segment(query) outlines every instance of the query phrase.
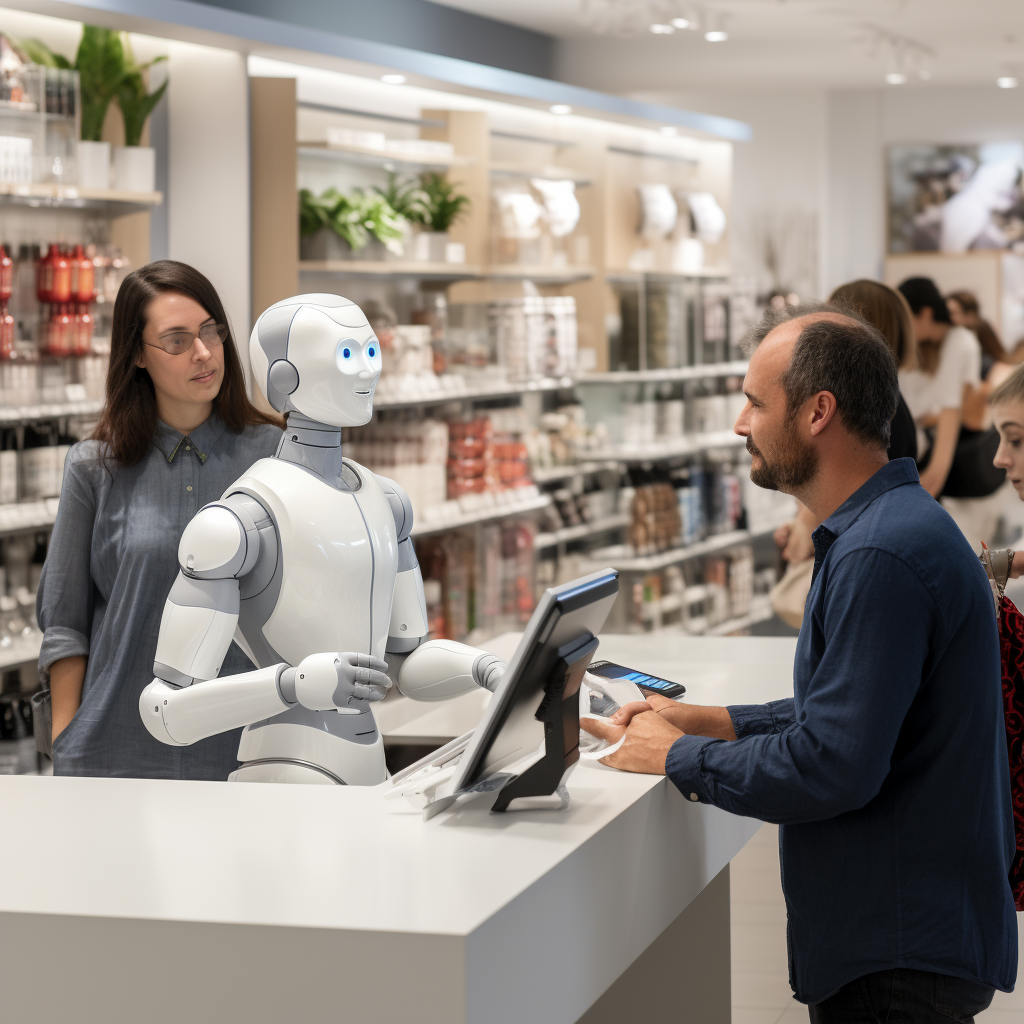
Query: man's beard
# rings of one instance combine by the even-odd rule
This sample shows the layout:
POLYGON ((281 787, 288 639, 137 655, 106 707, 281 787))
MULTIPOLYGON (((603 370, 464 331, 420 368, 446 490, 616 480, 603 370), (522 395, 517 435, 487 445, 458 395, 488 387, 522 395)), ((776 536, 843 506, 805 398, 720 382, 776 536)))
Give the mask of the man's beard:
POLYGON ((765 457, 764 453, 754 445, 751 437, 747 437, 746 448, 751 454, 760 456, 761 464, 759 468, 751 467, 750 478, 754 484, 765 489, 776 490, 791 494, 814 477, 818 467, 818 454, 815 449, 791 435, 782 446, 773 451, 771 459, 765 457))

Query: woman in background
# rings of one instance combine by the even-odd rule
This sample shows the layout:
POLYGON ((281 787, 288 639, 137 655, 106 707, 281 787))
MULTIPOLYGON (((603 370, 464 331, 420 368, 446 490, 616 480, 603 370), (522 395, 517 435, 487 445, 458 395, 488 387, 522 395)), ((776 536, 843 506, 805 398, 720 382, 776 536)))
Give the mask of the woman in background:
MULTIPOLYGON (((282 433, 277 420, 255 409, 246 396, 241 365, 220 298, 210 282, 192 267, 175 261, 157 261, 130 274, 121 285, 113 309, 111 348, 104 413, 91 439, 75 445, 67 456, 61 500, 36 599, 38 620, 44 634, 39 661, 41 679, 51 690, 54 774, 224 780, 237 766, 238 729, 186 747, 168 747, 151 737, 139 717, 140 692, 151 680, 162 609, 178 570, 177 547, 184 528, 202 506, 217 499, 254 461, 274 455, 282 433)), ((245 672, 254 666, 233 643, 223 663, 224 674, 245 672)))

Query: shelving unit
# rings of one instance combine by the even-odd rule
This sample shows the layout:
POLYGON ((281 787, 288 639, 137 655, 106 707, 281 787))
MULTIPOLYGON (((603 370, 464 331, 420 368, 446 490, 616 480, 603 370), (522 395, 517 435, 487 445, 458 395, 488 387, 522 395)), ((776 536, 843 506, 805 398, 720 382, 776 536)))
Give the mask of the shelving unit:
POLYGON ((0 536, 49 528, 55 523, 57 508, 57 498, 48 498, 36 501, 29 501, 5 505, 0 505, 0 536))
POLYGON ((128 192, 109 189, 81 189, 77 187, 52 184, 14 184, 0 182, 0 203, 36 207, 57 207, 92 210, 111 216, 119 216, 134 212, 147 211, 162 203, 163 196, 161 192, 144 193, 128 192))
POLYGON ((38 661, 41 647, 42 633, 36 630, 31 637, 20 637, 11 641, 7 646, 0 645, 0 672, 8 671, 38 661))
POLYGON ((335 274, 339 276, 377 278, 418 278, 434 280, 457 281, 478 279, 484 276, 482 268, 478 265, 447 263, 432 263, 397 260, 392 261, 346 260, 303 260, 298 262, 298 272, 303 273, 335 274))
POLYGON ((0 407, 0 425, 23 424, 70 417, 83 417, 99 415, 103 407, 104 402, 87 400, 79 402, 52 403, 29 406, 16 406, 0 407))
POLYGON ((498 280, 526 280, 547 284, 567 284, 589 280, 594 277, 595 270, 594 266, 535 266, 511 264, 493 264, 485 269, 483 276, 498 280))
POLYGON ((571 464, 546 467, 535 467, 532 472, 534 481, 541 485, 545 485, 559 482, 582 476, 587 476, 606 471, 622 471, 622 465, 618 459, 598 460, 588 459, 571 464))
POLYGON ((387 170, 396 169, 415 171, 467 166, 473 161, 458 156, 421 158, 389 150, 313 141, 299 141, 296 148, 300 155, 333 159, 382 167, 387 170))
POLYGON ((585 187, 593 185, 593 178, 587 174, 568 167, 542 166, 538 168, 533 168, 512 164, 492 163, 489 170, 490 176, 499 178, 505 177, 530 179, 535 178, 545 180, 572 180, 577 187, 585 187))
POLYGON ((449 516, 441 514, 436 510, 424 510, 423 517, 415 521, 411 536, 420 537, 476 525, 509 517, 529 514, 543 510, 551 504, 549 495, 535 495, 526 500, 512 501, 500 500, 509 492, 500 492, 489 497, 495 498, 495 503, 475 510, 461 511, 449 516))
POLYGON ((544 549, 575 541, 592 537, 614 530, 620 529, 628 525, 631 517, 626 513, 618 513, 594 521, 564 528, 551 532, 537 534, 534 543, 536 549, 544 549))
POLYGON ((624 446, 591 452, 591 458, 598 460, 616 460, 630 464, 649 463, 687 457, 717 449, 743 447, 746 443, 746 438, 729 431, 716 432, 690 435, 670 442, 662 441, 634 448, 624 446))
POLYGON ((465 384, 462 388, 445 388, 435 393, 423 394, 406 398, 397 398, 386 395, 374 399, 374 410, 389 410, 405 408, 434 406, 454 402, 471 402, 495 399, 519 397, 525 394, 551 392, 573 387, 574 382, 571 378, 549 379, 520 384, 471 387, 465 384))
POLYGON ((746 614, 708 628, 703 634, 709 636, 725 636, 763 622, 769 621, 776 616, 769 599, 763 599, 752 603, 751 610, 746 614))
POLYGON ((745 360, 665 369, 655 369, 631 371, 612 371, 585 373, 576 378, 578 384, 597 384, 666 383, 745 375, 748 364, 745 360))

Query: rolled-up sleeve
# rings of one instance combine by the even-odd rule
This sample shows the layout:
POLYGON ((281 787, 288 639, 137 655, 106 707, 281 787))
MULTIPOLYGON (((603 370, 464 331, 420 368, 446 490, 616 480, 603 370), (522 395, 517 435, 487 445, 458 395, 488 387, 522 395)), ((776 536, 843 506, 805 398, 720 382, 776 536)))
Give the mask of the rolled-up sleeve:
POLYGON ((878 792, 886 776, 902 722, 921 685, 931 626, 937 614, 935 601, 914 570, 896 556, 877 549, 861 549, 843 557, 830 573, 828 611, 823 626, 827 646, 795 714, 792 702, 729 709, 744 735, 732 742, 685 735, 674 744, 665 763, 668 776, 685 795, 742 815, 779 823, 821 820, 864 806, 878 792), (884 590, 863 585, 870 578, 887 580, 884 590))
POLYGON ((40 681, 45 685, 49 685, 49 670, 53 663, 67 657, 88 655, 93 603, 93 585, 91 575, 91 549, 96 510, 95 490, 74 449, 68 456, 57 514, 38 588, 36 609, 38 622, 43 633, 39 662, 40 681))

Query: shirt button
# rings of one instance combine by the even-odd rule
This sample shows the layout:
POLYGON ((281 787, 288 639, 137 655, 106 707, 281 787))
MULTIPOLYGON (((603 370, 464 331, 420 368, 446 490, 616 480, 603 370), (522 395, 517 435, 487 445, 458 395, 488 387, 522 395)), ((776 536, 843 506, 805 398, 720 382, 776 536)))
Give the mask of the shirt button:
POLYGON ((190 446, 186 446, 186 450, 188 451, 191 450, 190 446))
POLYGON ((187 491, 191 492, 193 488, 192 487, 191 485, 187 485, 187 491))
POLYGON ((697 793, 693 792, 688 796, 690 800, 695 802, 699 800, 699 797, 697 793))

